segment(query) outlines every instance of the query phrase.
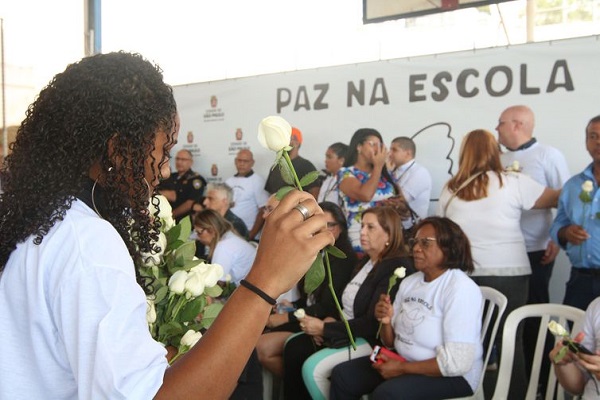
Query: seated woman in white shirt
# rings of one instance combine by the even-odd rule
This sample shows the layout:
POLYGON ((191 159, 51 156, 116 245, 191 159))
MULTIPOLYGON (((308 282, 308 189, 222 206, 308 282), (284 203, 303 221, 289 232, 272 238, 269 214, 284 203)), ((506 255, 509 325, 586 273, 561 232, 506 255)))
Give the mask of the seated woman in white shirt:
POLYGON ((403 280, 393 303, 389 295, 382 293, 375 309, 375 317, 382 323, 381 338, 383 345, 392 348, 404 357, 405 362, 382 356, 381 363, 373 364, 368 356, 345 362, 334 368, 332 373, 330 399, 358 399, 364 394, 374 391, 372 396, 374 400, 398 398, 407 399, 442 399, 471 396, 476 389, 482 370, 482 347, 480 342, 482 298, 481 290, 466 274, 473 271, 473 263, 468 239, 459 226, 447 218, 431 217, 423 220, 417 225, 415 238, 410 240, 416 273, 403 280))
POLYGON ((244 278, 249 271, 254 261, 257 248, 236 233, 232 225, 219 214, 212 210, 203 210, 196 215, 194 221, 194 228, 197 234, 197 240, 204 245, 208 247, 208 262, 219 264, 223 267, 224 273, 222 280, 228 275, 232 276, 230 280, 238 286, 240 281, 244 278))

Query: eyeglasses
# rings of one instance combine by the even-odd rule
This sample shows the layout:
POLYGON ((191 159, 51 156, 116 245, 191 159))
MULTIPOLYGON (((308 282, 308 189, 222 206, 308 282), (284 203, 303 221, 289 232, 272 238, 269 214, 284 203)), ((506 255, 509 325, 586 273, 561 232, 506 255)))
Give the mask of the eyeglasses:
POLYGON ((417 245, 415 244, 419 244, 422 249, 428 249, 432 243, 436 242, 436 238, 430 237, 427 237, 423 238, 410 238, 408 242, 410 249, 412 249, 417 245))
POLYGON ((207 229, 208 228, 196 228, 195 230, 198 236, 203 234, 207 229))
POLYGON ((332 228, 339 225, 339 223, 335 222, 327 222, 326 225, 327 223, 327 228, 332 228))

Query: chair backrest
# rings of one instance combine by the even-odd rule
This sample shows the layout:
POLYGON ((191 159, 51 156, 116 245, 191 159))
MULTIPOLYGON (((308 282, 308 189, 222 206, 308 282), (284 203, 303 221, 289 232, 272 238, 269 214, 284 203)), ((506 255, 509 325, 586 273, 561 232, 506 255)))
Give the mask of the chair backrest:
POLYGON ((457 398, 450 399, 452 400, 483 399, 483 382, 485 373, 485 369, 490 357, 501 318, 506 310, 508 300, 502 293, 497 290, 490 287, 481 286, 480 289, 482 293, 483 300, 482 307, 482 323, 480 339, 485 350, 484 355, 483 370, 481 374, 477 389, 473 396, 457 398), (487 342, 487 347, 485 346, 487 342))
MULTIPOLYGON (((563 326, 567 328, 571 322, 574 326, 569 330, 574 333, 581 331, 583 324, 585 312, 577 308, 561 304, 532 304, 520 307, 511 312, 506 319, 503 332, 502 349, 497 381, 493 400, 504 400, 508 398, 515 346, 515 339, 519 323, 527 318, 541 318, 540 322, 533 361, 532 369, 527 390, 526 400, 532 400, 536 398, 542 359, 548 355, 544 353, 545 340, 548 333, 547 327, 550 320, 555 320, 563 326)), ((549 374, 548 384, 546 392, 546 399, 552 399, 556 389, 557 393, 556 399, 561 400, 565 398, 565 393, 561 386, 557 384, 557 380, 551 367, 549 374)))

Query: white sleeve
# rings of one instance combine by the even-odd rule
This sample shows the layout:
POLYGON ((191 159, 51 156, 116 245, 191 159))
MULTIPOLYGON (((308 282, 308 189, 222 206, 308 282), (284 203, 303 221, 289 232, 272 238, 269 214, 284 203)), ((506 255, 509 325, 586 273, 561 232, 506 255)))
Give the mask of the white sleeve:
MULTIPOLYGON (((152 399, 162 384, 164 374, 168 365, 165 357, 166 352, 163 346, 152 339, 146 321, 146 299, 141 287, 137 284, 129 255, 125 253, 128 263, 121 261, 121 265, 102 265, 94 264, 93 260, 77 260, 82 264, 78 271, 63 279, 57 293, 51 298, 54 322, 64 347, 69 365, 64 367, 71 369, 76 380, 80 399, 152 399)), ((110 257, 114 260, 118 257, 110 257)))
MULTIPOLYGON (((520 199, 520 204, 522 209, 527 210, 531 209, 535 204, 535 203, 545 190, 545 186, 542 185, 529 176, 522 174, 515 174, 511 173, 510 176, 515 177, 517 182, 520 199)), ((507 184, 509 183, 507 179, 507 184)))

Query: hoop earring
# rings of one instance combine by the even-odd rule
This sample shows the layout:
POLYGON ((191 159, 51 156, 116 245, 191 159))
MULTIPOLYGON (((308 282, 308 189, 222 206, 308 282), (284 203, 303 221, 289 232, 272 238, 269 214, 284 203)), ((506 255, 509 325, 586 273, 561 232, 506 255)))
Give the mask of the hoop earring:
POLYGON ((153 192, 151 188, 149 183, 145 177, 143 178, 145 183, 146 183, 148 190, 148 196, 149 200, 153 195, 153 192))
POLYGON ((99 179, 96 179, 92 187, 91 193, 91 197, 92 203, 94 210, 101 219, 104 219, 100 212, 98 210, 95 201, 94 196, 95 198, 95 188, 97 184, 98 180, 99 179))

